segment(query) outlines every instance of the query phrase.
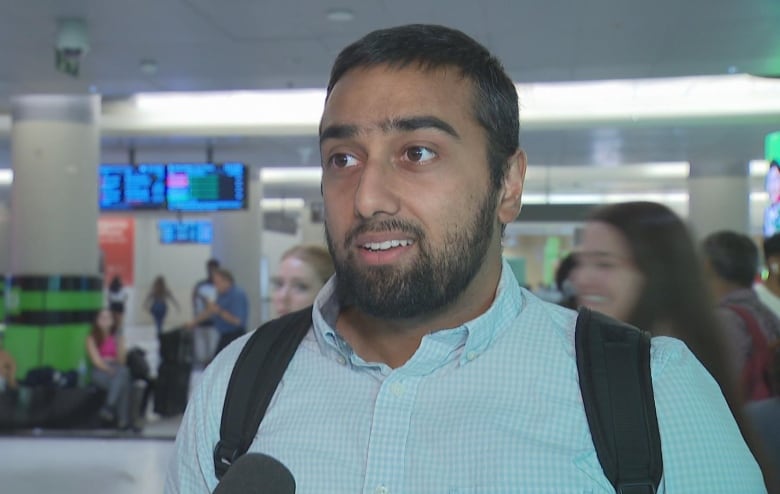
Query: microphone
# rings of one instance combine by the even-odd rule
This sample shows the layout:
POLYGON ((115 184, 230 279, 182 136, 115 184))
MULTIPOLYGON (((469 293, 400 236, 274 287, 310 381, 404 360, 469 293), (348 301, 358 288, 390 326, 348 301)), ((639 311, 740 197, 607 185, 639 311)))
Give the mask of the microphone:
POLYGON ((249 453, 241 456, 232 464, 213 492, 213 494, 245 494, 250 493, 261 494, 294 494, 296 489, 295 482, 292 474, 282 463, 268 455, 257 453, 249 453))

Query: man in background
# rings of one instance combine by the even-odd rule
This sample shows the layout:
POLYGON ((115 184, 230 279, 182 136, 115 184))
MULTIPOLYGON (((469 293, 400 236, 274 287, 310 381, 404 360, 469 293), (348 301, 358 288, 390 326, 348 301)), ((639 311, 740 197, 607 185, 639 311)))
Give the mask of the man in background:
POLYGON ((747 401, 765 398, 772 391, 766 374, 751 371, 752 359, 761 352, 768 352, 767 348, 780 338, 780 318, 761 301, 752 287, 758 270, 759 255, 757 247, 748 235, 730 231, 719 231, 709 235, 703 240, 702 247, 705 269, 709 277, 713 293, 718 301, 717 312, 729 341, 730 354, 732 358, 734 375, 741 376, 742 397, 747 401))
POLYGON ((193 331, 193 349, 195 362, 204 366, 209 363, 215 354, 219 339, 219 335, 215 329, 213 317, 203 316, 209 304, 215 302, 217 298, 217 292, 213 280, 213 273, 220 267, 219 260, 211 258, 206 262, 206 278, 198 281, 193 288, 191 298, 194 318, 200 321, 193 331))
POLYGON ((222 268, 215 268, 211 273, 211 278, 217 294, 216 300, 207 302, 205 309, 187 326, 192 328, 200 326, 206 320, 212 321, 219 338, 215 353, 216 355, 231 342, 244 334, 247 328, 248 302, 245 292, 235 284, 234 278, 231 272, 222 268))

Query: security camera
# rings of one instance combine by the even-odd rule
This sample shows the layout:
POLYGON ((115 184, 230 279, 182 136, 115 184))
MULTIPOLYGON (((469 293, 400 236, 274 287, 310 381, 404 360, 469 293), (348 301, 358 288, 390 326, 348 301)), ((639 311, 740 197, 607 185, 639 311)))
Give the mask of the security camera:
POLYGON ((58 20, 58 35, 55 47, 55 68, 59 71, 74 77, 78 77, 80 68, 80 64, 85 55, 89 50, 89 45, 86 22, 82 19, 74 18, 68 18, 58 20))

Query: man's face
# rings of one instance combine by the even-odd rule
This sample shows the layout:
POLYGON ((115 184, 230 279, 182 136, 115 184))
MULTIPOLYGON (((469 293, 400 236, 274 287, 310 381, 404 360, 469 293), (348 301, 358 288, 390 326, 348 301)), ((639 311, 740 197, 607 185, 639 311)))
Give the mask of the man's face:
POLYGON ((213 274, 213 283, 215 288, 217 292, 221 294, 227 292, 232 284, 229 279, 215 271, 213 274))
POLYGON ((321 124, 321 149, 327 241, 334 259, 342 303, 354 305, 373 316, 394 319, 420 316, 443 308, 465 290, 484 266, 484 259, 491 245, 499 252, 498 221, 511 221, 506 211, 497 216, 496 206, 501 192, 490 188, 485 134, 472 115, 471 85, 453 71, 421 71, 415 68, 395 69, 379 66, 349 70, 335 86, 326 104, 321 124))

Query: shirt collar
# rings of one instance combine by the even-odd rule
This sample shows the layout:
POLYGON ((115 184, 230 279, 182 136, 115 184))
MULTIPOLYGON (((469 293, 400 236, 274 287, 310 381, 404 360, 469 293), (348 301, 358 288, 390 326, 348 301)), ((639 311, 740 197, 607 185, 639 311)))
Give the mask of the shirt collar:
MULTIPOLYGON (((494 301, 486 311, 477 317, 455 328, 445 329, 429 334, 424 338, 434 344, 448 346, 454 350, 460 348, 457 354, 461 366, 476 358, 489 347, 501 333, 508 328, 526 304, 526 300, 512 271, 506 260, 502 260, 502 269, 494 301)), ((336 291, 336 278, 334 274, 321 290, 314 301, 313 318, 314 333, 321 350, 341 362, 354 362, 360 359, 354 353, 348 344, 338 333, 335 328, 340 308, 336 291)))

